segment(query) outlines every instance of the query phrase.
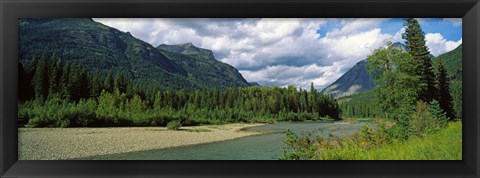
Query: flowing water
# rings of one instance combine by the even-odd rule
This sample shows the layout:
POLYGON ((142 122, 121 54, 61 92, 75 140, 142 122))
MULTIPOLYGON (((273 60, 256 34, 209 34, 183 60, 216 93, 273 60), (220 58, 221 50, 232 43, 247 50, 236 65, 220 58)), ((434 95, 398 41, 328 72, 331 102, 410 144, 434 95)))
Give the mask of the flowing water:
POLYGON ((211 143, 186 146, 146 151, 124 153, 98 156, 90 157, 85 159, 108 160, 274 160, 281 156, 281 150, 286 147, 284 143, 285 137, 285 131, 288 129, 297 134, 301 134, 313 131, 323 130, 325 135, 331 130, 335 135, 340 133, 351 134, 359 131, 360 127, 370 122, 359 122, 352 124, 346 124, 330 121, 306 121, 304 122, 283 122, 252 127, 244 129, 247 131, 256 131, 267 132, 264 134, 240 138, 232 140, 211 143))

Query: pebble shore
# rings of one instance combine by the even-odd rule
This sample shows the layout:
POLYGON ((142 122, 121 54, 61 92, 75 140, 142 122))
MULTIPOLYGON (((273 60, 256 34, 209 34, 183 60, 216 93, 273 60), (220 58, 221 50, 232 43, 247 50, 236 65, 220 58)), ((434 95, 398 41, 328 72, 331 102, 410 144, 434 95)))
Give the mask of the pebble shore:
POLYGON ((132 127, 110 128, 19 128, 18 143, 18 160, 59 160, 78 159, 83 157, 148 150, 189 145, 222 141, 259 134, 258 132, 251 132, 241 130, 244 128, 261 125, 263 124, 247 124, 240 123, 236 124, 215 125, 184 127, 177 131, 168 130, 163 127, 132 127))

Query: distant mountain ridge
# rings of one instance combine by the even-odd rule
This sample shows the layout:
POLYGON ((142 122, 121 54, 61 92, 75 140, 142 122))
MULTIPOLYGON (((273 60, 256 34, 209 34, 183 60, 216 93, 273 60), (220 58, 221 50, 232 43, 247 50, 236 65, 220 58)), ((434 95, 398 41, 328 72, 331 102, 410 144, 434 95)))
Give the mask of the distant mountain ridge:
POLYGON ((157 46, 157 49, 168 58, 177 64, 181 65, 187 72, 189 81, 203 88, 209 88, 213 84, 222 88, 236 86, 245 87, 250 86, 249 84, 235 68, 227 64, 220 62, 215 59, 212 51, 207 49, 200 48, 195 46, 191 43, 184 43, 186 44, 174 45, 168 45, 164 44, 157 46))
POLYGON ((352 95, 357 93, 370 90, 374 88, 375 84, 372 76, 368 74, 366 64, 367 66, 367 60, 362 60, 356 64, 349 70, 332 84, 322 90, 321 92, 332 96, 336 98, 346 96, 352 95))
POLYGON ((162 44, 156 47, 159 49, 162 49, 187 55, 204 55, 210 58, 214 59, 214 56, 213 51, 207 49, 199 48, 195 46, 190 42, 188 43, 176 45, 170 45, 162 44))
MULTIPOLYGON (((321 92, 332 96, 336 98, 340 97, 349 96, 360 92, 367 91, 373 89, 376 85, 373 80, 373 77, 369 74, 367 70, 367 63, 366 59, 364 59, 354 65, 354 66, 338 79, 330 85, 322 90, 321 92)), ((408 46, 398 42, 391 45, 392 48, 396 48, 400 49, 404 51, 408 51, 408 46)))
POLYGON ((30 18, 26 19, 19 19, 19 61, 27 66, 32 58, 39 58, 43 55, 49 56, 54 55, 65 61, 75 61, 86 67, 87 71, 91 72, 98 69, 104 75, 110 70, 123 73, 131 79, 137 82, 153 83, 163 88, 182 89, 195 89, 237 87, 244 87, 249 85, 237 70, 231 66, 216 60, 211 50, 198 48, 189 43, 178 45, 161 45, 156 48, 149 44, 134 37, 130 33, 121 31, 86 18, 74 18, 70 19, 62 18, 49 19, 43 18, 30 18), (198 66, 201 69, 193 69, 198 66))

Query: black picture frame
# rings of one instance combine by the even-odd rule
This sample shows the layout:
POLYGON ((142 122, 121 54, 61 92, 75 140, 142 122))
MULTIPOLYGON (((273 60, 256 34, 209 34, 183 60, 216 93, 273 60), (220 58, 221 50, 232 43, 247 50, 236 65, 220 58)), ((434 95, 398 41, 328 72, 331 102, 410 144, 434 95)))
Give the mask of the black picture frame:
POLYGON ((348 177, 479 177, 479 133, 480 69, 479 61, 480 57, 479 47, 480 37, 480 4, 478 0, 297 0, 163 0, 127 0, 121 1, 94 0, 0 0, 0 34, 0 78, 0 177, 147 177, 348 177), (17 160, 17 128, 16 124, 17 104, 18 18, 24 17, 207 17, 211 18, 220 17, 363 17, 371 18, 378 17, 452 17, 463 18, 463 116, 463 160, 459 161, 21 161, 17 160))

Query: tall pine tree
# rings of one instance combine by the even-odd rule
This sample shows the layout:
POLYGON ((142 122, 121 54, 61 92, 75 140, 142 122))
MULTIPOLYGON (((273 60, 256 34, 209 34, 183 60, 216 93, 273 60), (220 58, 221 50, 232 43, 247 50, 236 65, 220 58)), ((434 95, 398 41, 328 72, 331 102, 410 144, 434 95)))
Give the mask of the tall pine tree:
POLYGON ((441 60, 437 60, 435 64, 436 70, 436 86, 438 91, 437 95, 437 99, 439 102, 440 108, 443 109, 446 113, 447 117, 451 118, 449 119, 454 119, 455 115, 453 109, 452 102, 453 100, 451 95, 450 94, 449 86, 450 86, 448 77, 447 76, 447 72, 441 60))
POLYGON ((435 77, 432 69, 432 65, 431 56, 427 46, 426 45, 425 34, 421 28, 419 23, 416 19, 412 18, 408 18, 404 24, 405 29, 405 33, 402 34, 402 38, 406 40, 406 43, 409 49, 409 54, 413 57, 414 67, 414 74, 420 77, 420 90, 417 97, 417 100, 422 100, 428 102, 435 98, 435 94, 437 93, 434 81, 435 77))

